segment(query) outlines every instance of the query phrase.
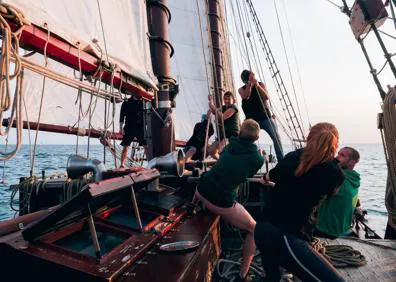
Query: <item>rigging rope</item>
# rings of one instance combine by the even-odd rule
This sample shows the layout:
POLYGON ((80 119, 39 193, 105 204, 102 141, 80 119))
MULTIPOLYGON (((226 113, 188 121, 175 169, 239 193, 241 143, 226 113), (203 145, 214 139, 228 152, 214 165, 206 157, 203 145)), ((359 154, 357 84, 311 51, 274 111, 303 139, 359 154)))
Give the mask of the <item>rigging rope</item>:
POLYGON ((285 2, 282 0, 283 8, 284 10, 287 27, 288 32, 291 44, 292 50, 293 55, 296 66, 297 75, 300 87, 302 93, 305 110, 306 115, 308 122, 308 126, 311 127, 311 123, 308 111, 306 97, 302 81, 301 74, 299 67, 299 65, 296 54, 295 50, 293 37, 292 35, 288 17, 288 15, 285 2))
MULTIPOLYGON (((42 91, 40 101, 39 111, 37 123, 37 127, 35 137, 33 152, 32 165, 31 164, 30 176, 34 176, 34 169, 36 153, 37 143, 39 131, 43 102, 44 98, 46 81, 46 77, 44 76, 43 75, 42 91)), ((46 23, 44 25, 47 29, 47 39, 44 48, 44 67, 48 67, 47 47, 49 42, 50 36, 50 31, 46 23)))
MULTIPOLYGON (((276 3, 276 0, 274 0, 274 5, 277 21, 281 38, 283 49, 287 65, 289 74, 290 80, 292 86, 293 92, 297 107, 299 117, 302 122, 302 118, 299 104, 296 92, 294 81, 292 74, 289 60, 286 48, 285 40, 284 39, 282 27, 280 21, 278 10, 276 3)), ((304 127, 303 130, 304 132, 304 127)))
MULTIPOLYGON (((198 0, 196 0, 197 12, 198 12, 199 24, 200 32, 201 42, 205 67, 205 70, 207 81, 208 95, 210 95, 211 91, 210 92, 211 88, 209 83, 210 79, 208 69, 208 65, 205 51, 203 35, 202 28, 202 20, 200 11, 199 7, 199 3, 198 0)), ((207 121, 205 136, 204 150, 202 158, 205 160, 207 155, 207 147, 209 136, 209 128, 210 118, 208 118, 207 121)))
MULTIPOLYGON (((248 65, 250 70, 252 70, 252 66, 250 61, 249 54, 248 46, 246 42, 246 39, 244 35, 245 34, 244 23, 241 16, 241 9, 237 0, 237 8, 239 16, 242 32, 248 60, 248 65)), ((265 109, 265 103, 262 98, 260 93, 257 93, 261 104, 263 109, 263 111, 268 120, 269 120, 273 117, 269 117, 266 110, 265 109)), ((272 131, 276 133, 275 136, 275 142, 277 142, 280 148, 281 145, 280 144, 279 136, 278 136, 276 128, 275 129, 273 123, 269 123, 270 126, 272 131)), ((258 92, 257 88, 256 91, 258 92)), ((246 2, 245 5, 247 5, 246 2)), ((247 18, 246 21, 248 21, 247 18)), ((245 33, 248 34, 248 33, 249 32, 245 33)), ((254 52, 254 50, 251 51, 254 52)), ((268 88, 267 91, 268 93, 268 88)), ((268 100, 269 102, 269 97, 268 100)))
POLYGON ((18 53, 19 49, 19 41, 18 37, 24 25, 29 23, 28 22, 21 11, 7 4, 3 3, 0 6, 0 27, 2 31, 1 58, 0 79, 0 135, 4 135, 7 139, 14 120, 16 121, 16 125, 17 139, 15 149, 9 152, 0 151, 0 160, 7 160, 13 157, 19 151, 22 141, 22 133, 23 123, 22 110, 23 88, 23 69, 20 57, 18 53), (9 110, 11 106, 11 99, 10 80, 14 79, 16 77, 16 85, 14 93, 14 99, 12 103, 10 122, 4 133, 1 127, 5 112, 9 110), (17 24, 18 28, 14 33, 11 29, 5 18, 14 20, 17 24), (10 61, 14 58, 14 73, 10 74, 10 61))

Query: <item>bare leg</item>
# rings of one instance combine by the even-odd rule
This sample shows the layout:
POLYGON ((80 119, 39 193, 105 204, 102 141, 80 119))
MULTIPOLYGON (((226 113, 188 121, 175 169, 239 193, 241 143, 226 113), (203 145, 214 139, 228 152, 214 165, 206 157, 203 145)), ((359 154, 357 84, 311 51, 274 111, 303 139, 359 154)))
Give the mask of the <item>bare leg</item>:
POLYGON ((256 221, 252 217, 241 204, 237 203, 232 207, 228 208, 222 208, 214 205, 202 196, 196 191, 194 198, 198 198, 210 211, 220 216, 225 220, 239 228, 247 231, 248 233, 245 238, 242 252, 243 256, 243 260, 240 269, 240 275, 242 278, 246 276, 249 270, 250 265, 254 257, 255 250, 256 248, 253 235, 256 224, 256 221))
POLYGON ((123 167, 125 166, 125 162, 127 157, 129 146, 125 146, 125 148, 124 146, 121 154, 121 162, 120 166, 123 167))

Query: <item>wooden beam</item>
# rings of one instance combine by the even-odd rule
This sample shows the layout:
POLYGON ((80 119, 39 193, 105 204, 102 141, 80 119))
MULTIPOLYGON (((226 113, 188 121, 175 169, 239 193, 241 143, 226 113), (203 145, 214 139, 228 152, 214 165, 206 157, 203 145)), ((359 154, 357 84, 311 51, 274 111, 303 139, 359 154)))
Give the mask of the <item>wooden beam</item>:
MULTIPOLYGON (((32 24, 33 25, 25 25, 22 30, 20 37, 20 47, 38 52, 43 54, 46 43, 48 42, 46 53, 48 57, 60 63, 68 66, 75 70, 79 70, 79 60, 81 64, 81 70, 86 75, 94 75, 101 63, 99 58, 91 54, 81 50, 79 52, 78 48, 53 34, 50 35, 48 40, 48 32, 41 28, 32 24)), ((145 89, 143 85, 138 85, 135 78, 133 78, 127 73, 123 71, 116 71, 114 75, 113 82, 114 87, 117 89, 121 88, 121 92, 138 95, 150 101, 153 97, 153 92, 145 89)), ((112 75, 111 71, 104 68, 103 71, 102 82, 110 84, 112 75)), ((17 28, 13 22, 9 21, 10 27, 14 32, 17 28)), ((99 77, 97 73, 95 77, 99 77)))

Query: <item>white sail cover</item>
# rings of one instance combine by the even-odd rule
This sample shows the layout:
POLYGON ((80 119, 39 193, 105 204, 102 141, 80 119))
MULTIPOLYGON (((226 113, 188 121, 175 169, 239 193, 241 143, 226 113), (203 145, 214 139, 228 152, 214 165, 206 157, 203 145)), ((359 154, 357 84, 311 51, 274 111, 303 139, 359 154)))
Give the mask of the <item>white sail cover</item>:
MULTIPOLYGON (((79 48, 97 55, 101 57, 99 49, 107 52, 110 61, 117 64, 120 68, 147 85, 155 87, 155 82, 153 78, 149 42, 147 34, 148 30, 147 24, 146 5, 144 0, 58 0, 1 0, 1 2, 10 4, 21 10, 29 21, 39 26, 46 24, 51 33, 57 35, 73 44, 80 42, 79 48), (99 48, 94 44, 93 39, 98 40, 99 48)), ((86 112, 90 104, 90 94, 83 93, 80 111, 80 101, 76 101, 78 90, 47 78, 45 83, 40 122, 43 123, 84 128, 89 128, 89 115, 82 119, 82 112, 86 112), (78 124, 79 116, 82 120, 78 124)), ((41 94, 43 89, 43 77, 25 69, 24 82, 25 101, 27 106, 27 116, 24 110, 24 119, 33 122, 38 122, 40 107, 41 94)), ((99 98, 96 104, 92 102, 92 108, 96 111, 92 114, 91 127, 100 130, 104 129, 105 100, 99 98)), ((79 75, 78 71, 74 72, 72 69, 49 59, 48 68, 65 76, 78 79, 79 75)), ((107 122, 115 121, 115 131, 119 130, 118 123, 120 103, 117 105, 113 115, 112 104, 108 103, 106 111, 109 115, 107 122)), ((27 59, 39 65, 44 67, 44 57, 40 54, 36 54, 27 59)), ((107 56, 105 52, 102 58, 106 61, 107 56)))
MULTIPOLYGON (((171 12, 172 16, 169 28, 170 37, 170 41, 176 51, 171 60, 172 74, 176 79, 180 87, 180 91, 176 99, 175 122, 176 120, 176 139, 186 141, 192 135, 194 124, 201 120, 201 115, 207 112, 208 108, 208 96, 210 91, 213 91, 213 82, 211 64, 211 46, 209 33, 210 29, 209 25, 207 1, 185 0, 168 0, 168 6, 171 12)), ((223 75, 224 83, 223 87, 227 90, 232 90, 232 80, 231 65, 228 54, 229 49, 228 42, 228 36, 221 37, 225 46, 222 46, 223 54, 224 71, 223 75)), ((223 23, 219 28, 226 29, 224 22, 224 11, 221 11, 221 19, 223 23)), ((221 7, 224 7, 223 1, 219 1, 221 7)), ((225 29, 220 32, 226 34, 225 29)))
POLYGON ((207 13, 206 1, 186 0, 168 0, 168 6, 172 15, 169 29, 170 41, 176 51, 171 59, 172 76, 176 78, 180 90, 176 100, 175 118, 176 126, 176 139, 185 141, 189 139, 193 131, 194 124, 201 120, 201 115, 207 111, 208 107, 208 101, 209 87, 211 87, 212 76, 210 63, 211 59, 209 44, 207 13))
POLYGON ((93 53, 102 58, 100 48, 103 53, 103 59, 107 59, 106 50, 110 61, 116 64, 128 73, 149 85, 154 86, 153 79, 149 43, 147 35, 147 26, 146 5, 144 0, 27 0, 1 0, 0 2, 9 4, 20 9, 28 20, 36 25, 44 27, 45 23, 51 32, 74 45, 78 43, 82 50, 93 53), (98 48, 92 41, 97 39, 98 48))

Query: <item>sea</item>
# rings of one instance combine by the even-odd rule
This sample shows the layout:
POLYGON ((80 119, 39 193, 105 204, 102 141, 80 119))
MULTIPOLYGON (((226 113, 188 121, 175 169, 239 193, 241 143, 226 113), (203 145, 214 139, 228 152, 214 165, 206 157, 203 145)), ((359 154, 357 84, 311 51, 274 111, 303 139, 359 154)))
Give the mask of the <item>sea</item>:
MULTIPOLYGON (((387 213, 384 202, 384 198, 386 186, 387 170, 384 154, 384 150, 382 144, 344 144, 358 150, 362 158, 355 168, 361 175, 361 185, 359 193, 362 208, 368 211, 368 225, 378 233, 382 237, 384 236, 387 219, 387 213)), ((22 145, 22 147, 15 157, 0 164, 0 220, 6 220, 18 215, 14 210, 17 204, 12 209, 10 202, 12 191, 10 185, 19 183, 19 178, 29 176, 31 168, 30 151, 28 145, 22 145)), ((68 156, 77 153, 87 157, 88 146, 80 146, 76 149, 76 145, 38 145, 36 149, 36 157, 34 163, 34 173, 40 176, 43 170, 48 175, 65 172, 68 156)), ((89 149, 89 157, 104 161, 107 168, 114 167, 114 159, 108 151, 104 154, 103 146, 99 145, 92 145, 89 149)), ((292 150, 291 146, 285 146, 285 152, 292 150)), ((266 145, 261 145, 261 147, 267 150, 266 145)), ((15 194, 15 201, 18 197, 18 193, 15 194)), ((8 150, 13 149, 10 144, 8 150)))

